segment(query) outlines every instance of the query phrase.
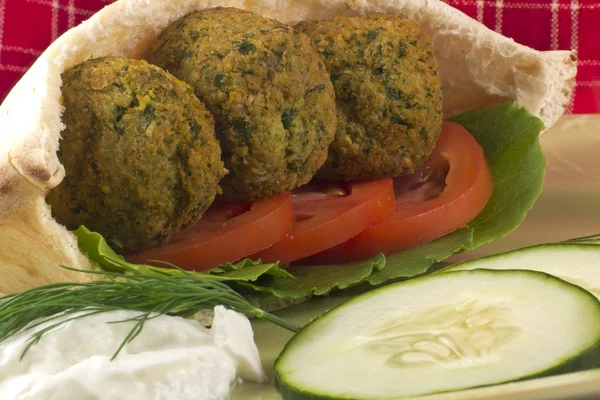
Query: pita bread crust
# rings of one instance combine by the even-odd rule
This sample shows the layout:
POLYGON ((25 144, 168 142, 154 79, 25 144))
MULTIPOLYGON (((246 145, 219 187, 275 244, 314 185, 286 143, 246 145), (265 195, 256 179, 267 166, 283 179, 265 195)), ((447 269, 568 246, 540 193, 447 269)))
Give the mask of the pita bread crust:
POLYGON ((449 116, 483 106, 513 100, 541 118, 549 129, 562 114, 570 101, 576 72, 576 53, 567 51, 537 52, 491 31, 462 13, 438 0, 182 0, 120 0, 106 7, 87 21, 64 34, 47 49, 11 92, 0 108, 0 150, 0 168, 0 292, 8 293, 55 281, 86 279, 83 275, 57 268, 60 264, 83 269, 91 268, 88 261, 78 250, 75 237, 52 219, 45 198, 47 191, 60 183, 64 176, 64 170, 56 155, 63 126, 60 120, 62 109, 60 102, 61 71, 89 58, 107 55, 142 57, 151 42, 169 23, 193 10, 219 6, 243 8, 291 24, 307 19, 323 19, 338 15, 363 15, 378 12, 406 16, 414 21, 431 36, 442 73, 444 93, 444 113, 449 116))

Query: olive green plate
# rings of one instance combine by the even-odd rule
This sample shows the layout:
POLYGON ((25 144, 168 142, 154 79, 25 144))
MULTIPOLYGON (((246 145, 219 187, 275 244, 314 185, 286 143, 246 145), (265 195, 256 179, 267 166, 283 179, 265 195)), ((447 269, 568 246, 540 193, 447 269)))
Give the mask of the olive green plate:
MULTIPOLYGON (((508 237, 453 259, 455 261, 472 258, 541 243, 553 242, 600 233, 600 115, 564 116, 558 123, 540 139, 548 161, 543 193, 524 223, 508 237)), ((600 398, 600 369, 458 392, 426 397, 430 399, 526 399, 538 398, 549 399, 600 398)), ((245 383, 234 390, 231 400, 279 400, 280 398, 274 389, 272 379, 272 364, 291 336, 289 332, 261 321, 254 321, 255 338, 260 351, 263 363, 271 379, 268 383, 262 385, 245 383)), ((350 292, 342 292, 325 298, 315 300, 284 311, 279 315, 303 326, 312 319, 355 294, 350 292)))

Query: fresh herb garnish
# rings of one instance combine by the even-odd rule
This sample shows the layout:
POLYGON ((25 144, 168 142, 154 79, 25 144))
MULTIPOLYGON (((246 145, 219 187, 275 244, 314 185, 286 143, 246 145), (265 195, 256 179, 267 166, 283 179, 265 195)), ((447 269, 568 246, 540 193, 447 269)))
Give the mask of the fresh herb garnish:
POLYGON ((211 279, 207 279, 182 270, 176 275, 156 273, 151 276, 143 275, 119 260, 110 260, 129 272, 127 274, 105 271, 74 271, 97 275, 103 280, 78 283, 58 283, 39 287, 0 298, 0 342, 4 341, 23 330, 28 330, 65 316, 70 316, 33 333, 21 357, 23 358, 31 346, 38 343, 46 333, 70 321, 97 314, 118 310, 129 310, 141 312, 136 317, 114 323, 134 321, 135 325, 124 339, 112 358, 114 360, 125 346, 136 338, 144 328, 145 322, 161 315, 167 315, 188 318, 200 311, 221 305, 240 313, 266 320, 293 332, 299 331, 298 327, 251 305, 244 297, 225 284, 211 279))

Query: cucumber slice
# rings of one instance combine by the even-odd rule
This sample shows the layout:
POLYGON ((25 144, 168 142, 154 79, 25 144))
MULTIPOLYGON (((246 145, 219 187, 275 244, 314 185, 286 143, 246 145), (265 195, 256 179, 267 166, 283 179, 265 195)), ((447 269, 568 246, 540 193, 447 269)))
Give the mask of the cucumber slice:
POLYGON ((358 296, 326 313, 309 324, 288 343, 275 363, 276 384, 283 398, 292 400, 317 399, 391 399, 458 390, 595 367, 600 359, 600 301, 585 290, 549 275, 530 271, 502 271, 474 270, 432 275, 384 287, 358 296))
POLYGON ((585 289, 600 299, 600 246, 593 244, 565 243, 540 245, 516 250, 459 263, 436 272, 441 273, 463 270, 483 269, 498 270, 530 270, 542 272, 555 276, 585 289))

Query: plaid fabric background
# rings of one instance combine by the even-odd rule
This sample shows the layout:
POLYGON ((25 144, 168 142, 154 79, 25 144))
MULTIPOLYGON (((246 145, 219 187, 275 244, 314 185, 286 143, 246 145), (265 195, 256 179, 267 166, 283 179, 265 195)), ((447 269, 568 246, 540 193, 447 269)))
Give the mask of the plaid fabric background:
MULTIPOLYGON (((600 0, 444 0, 450 4, 495 30, 521 43, 540 50, 563 49, 574 49, 578 51, 580 60, 576 91, 570 111, 577 113, 600 113, 600 0)), ((113 0, 0 0, 0 101, 4 99, 9 90, 45 48, 64 31, 76 25, 113 0)))

